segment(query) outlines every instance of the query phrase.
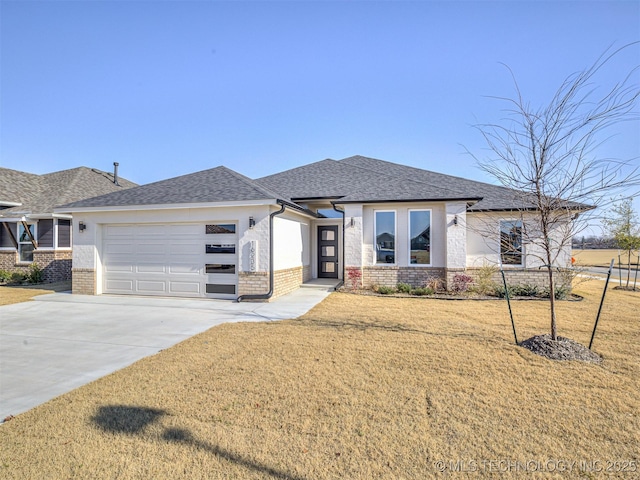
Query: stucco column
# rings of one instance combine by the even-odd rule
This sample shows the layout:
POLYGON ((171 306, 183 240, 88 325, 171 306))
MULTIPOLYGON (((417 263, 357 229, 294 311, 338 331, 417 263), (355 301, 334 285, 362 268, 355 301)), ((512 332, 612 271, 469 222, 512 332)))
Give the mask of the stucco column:
POLYGON ((451 202, 446 204, 446 266, 447 284, 449 285, 451 280, 456 273, 466 269, 466 204, 462 202, 451 202))
POLYGON ((346 286, 360 288, 362 284, 363 246, 363 209, 361 204, 346 204, 344 210, 345 210, 344 227, 344 255, 345 273, 346 277, 344 280, 346 286))

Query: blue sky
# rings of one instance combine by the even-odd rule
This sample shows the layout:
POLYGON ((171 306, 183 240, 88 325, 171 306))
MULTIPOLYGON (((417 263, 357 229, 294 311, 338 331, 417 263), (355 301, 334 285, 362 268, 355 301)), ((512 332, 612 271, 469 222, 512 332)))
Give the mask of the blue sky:
MULTIPOLYGON (((487 96, 513 96, 513 80, 500 62, 510 65, 525 97, 535 105, 543 105, 567 75, 587 67, 608 47, 640 40, 640 1, 505 2, 343 2, 85 1, 0 1, 0 166, 39 174, 82 165, 108 170, 118 160, 121 175, 141 184, 222 165, 254 178, 327 158, 337 159, 359 154, 489 182, 462 145, 482 158, 485 143, 472 124, 500 121, 503 105, 487 96)), ((624 158, 640 157, 639 122, 617 126, 606 155, 624 158)), ((602 89, 640 63, 640 47, 632 47, 614 60, 597 80, 602 89)))

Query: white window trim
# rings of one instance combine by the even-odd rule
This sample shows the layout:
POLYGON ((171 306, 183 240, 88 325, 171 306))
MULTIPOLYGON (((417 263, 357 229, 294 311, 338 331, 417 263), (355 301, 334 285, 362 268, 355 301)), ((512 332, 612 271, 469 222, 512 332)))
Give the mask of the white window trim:
POLYGON ((407 214, 407 237, 408 235, 407 244, 408 248, 407 255, 407 262, 408 266, 413 268, 428 267, 433 267, 433 257, 431 247, 431 243, 433 231, 432 227, 433 225, 433 216, 432 209, 426 209, 416 208, 414 209, 408 209, 407 214), (430 243, 430 249, 429 254, 430 264, 411 264, 411 211, 429 212, 430 243))
POLYGON ((54 222, 54 245, 53 250, 67 251, 71 251, 73 246, 73 223, 72 219, 65 218, 61 219, 56 218, 54 222), (70 247, 59 247, 59 240, 58 236, 59 232, 59 220, 70 220, 69 236, 70 234, 70 247))
MULTIPOLYGON (((24 229, 24 225, 22 223, 18 223, 17 228, 17 241, 18 245, 17 254, 17 265, 27 265, 32 264, 34 260, 28 261, 21 259, 21 245, 26 244, 32 245, 31 241, 20 241, 21 233, 21 228, 24 229)), ((32 234, 35 239, 37 239, 38 227, 36 222, 27 222, 27 226, 34 226, 32 234)), ((33 253, 37 250, 34 246, 33 253)))
POLYGON ((499 219, 498 224, 498 243, 499 249, 498 253, 499 263, 503 269, 525 268, 526 250, 524 240, 524 222, 522 218, 514 218, 503 218, 499 219), (501 233, 502 229, 501 224, 504 222, 520 222, 521 234, 521 260, 520 264, 504 264, 502 261, 502 250, 501 233))
POLYGON ((398 230, 397 225, 398 217, 397 210, 392 210, 387 209, 383 210, 374 210, 373 235, 373 243, 374 247, 373 256, 373 266, 383 266, 394 267, 398 266, 398 247, 397 236, 398 230), (376 234, 377 230, 377 213, 394 213, 394 234, 395 238, 394 245, 394 263, 379 263, 377 260, 378 256, 377 245, 377 238, 376 234))

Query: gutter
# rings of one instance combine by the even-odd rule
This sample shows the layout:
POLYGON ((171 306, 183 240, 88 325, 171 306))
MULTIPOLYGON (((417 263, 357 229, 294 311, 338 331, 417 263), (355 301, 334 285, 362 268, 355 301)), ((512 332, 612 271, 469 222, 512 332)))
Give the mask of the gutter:
POLYGON ((342 214, 342 255, 343 259, 342 264, 343 262, 342 271, 342 280, 335 286, 334 290, 337 290, 344 285, 345 277, 345 264, 346 266, 345 257, 346 252, 345 247, 345 210, 339 210, 333 202, 332 204, 333 209, 337 212, 342 214))
POLYGON ((271 213, 269 219, 269 291, 264 294, 256 294, 242 295, 237 298, 237 302, 239 303, 246 300, 267 300, 272 297, 274 288, 274 276, 273 247, 273 218, 285 212, 286 205, 283 201, 279 200, 276 202, 281 205, 280 210, 271 213))

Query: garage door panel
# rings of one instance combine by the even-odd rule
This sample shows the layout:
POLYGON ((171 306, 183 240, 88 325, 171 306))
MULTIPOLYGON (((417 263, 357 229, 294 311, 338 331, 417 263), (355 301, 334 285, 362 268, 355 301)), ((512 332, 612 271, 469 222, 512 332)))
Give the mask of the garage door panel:
POLYGON ((221 253, 207 254, 206 244, 216 244, 215 252, 235 252, 237 248, 237 236, 233 234, 206 234, 206 224, 152 224, 132 226, 108 225, 103 226, 103 292, 110 293, 190 297, 235 298, 238 278, 236 270, 238 261, 236 253, 221 253), (219 264, 225 266, 216 270, 217 276, 206 273, 206 264, 219 264), (206 286, 220 283, 224 288, 206 286))
POLYGON ((164 281, 137 280, 136 285, 137 291, 141 293, 146 293, 159 294, 167 292, 166 286, 166 282, 164 281))
POLYGON ((202 294, 202 284, 193 282, 186 282, 170 281, 170 293, 187 294, 202 294))
POLYGON ((174 255, 180 255, 184 254, 201 256, 202 254, 203 247, 201 242, 190 242, 184 241, 180 242, 178 241, 172 240, 168 247, 169 254, 174 255))
POLYGON ((125 243, 118 243, 122 241, 118 239, 118 242, 111 242, 106 245, 105 249, 105 253, 114 255, 121 254, 132 254, 134 251, 134 246, 131 242, 125 243))
POLYGON ((114 293, 132 293, 134 289, 134 284, 133 280, 115 279, 108 279, 105 283, 105 288, 114 293))
POLYGON ((175 274, 201 274, 202 270, 200 266, 186 263, 171 263, 169 266, 168 273, 175 274))
POLYGON ((133 267, 130 263, 111 261, 108 263, 104 264, 104 271, 111 273, 133 273, 133 267))
POLYGON ((139 263, 136 267, 136 273, 158 273, 162 274, 166 273, 166 269, 165 265, 156 263, 139 263))

